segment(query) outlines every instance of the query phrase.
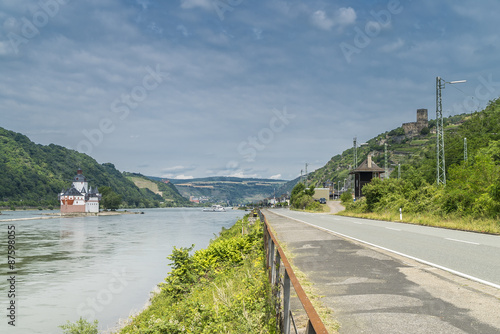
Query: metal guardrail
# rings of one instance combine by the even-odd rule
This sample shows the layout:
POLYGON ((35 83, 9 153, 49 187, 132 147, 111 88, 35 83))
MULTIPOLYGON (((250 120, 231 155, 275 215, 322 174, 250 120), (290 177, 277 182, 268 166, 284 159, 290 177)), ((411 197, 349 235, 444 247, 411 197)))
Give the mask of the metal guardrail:
POLYGON ((304 291, 282 249, 272 232, 264 214, 259 209, 258 214, 261 221, 264 225, 264 244, 266 252, 266 265, 269 273, 269 277, 276 301, 275 310, 276 308, 277 323, 283 334, 290 334, 291 324, 292 323, 296 333, 298 333, 292 313, 290 309, 290 301, 291 283, 307 315, 308 319, 306 330, 306 334, 328 334, 327 330, 311 302, 304 291))

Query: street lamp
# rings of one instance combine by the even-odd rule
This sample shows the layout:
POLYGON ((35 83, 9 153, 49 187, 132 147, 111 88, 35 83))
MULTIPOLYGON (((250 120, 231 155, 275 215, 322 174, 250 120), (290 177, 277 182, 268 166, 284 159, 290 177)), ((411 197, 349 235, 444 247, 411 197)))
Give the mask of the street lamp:
POLYGON ((444 140, 444 131, 442 111, 442 95, 441 90, 445 88, 446 83, 450 84, 465 83, 467 80, 459 80, 447 82, 440 77, 436 77, 436 133, 437 167, 437 184, 441 184, 446 185, 445 159, 444 140))

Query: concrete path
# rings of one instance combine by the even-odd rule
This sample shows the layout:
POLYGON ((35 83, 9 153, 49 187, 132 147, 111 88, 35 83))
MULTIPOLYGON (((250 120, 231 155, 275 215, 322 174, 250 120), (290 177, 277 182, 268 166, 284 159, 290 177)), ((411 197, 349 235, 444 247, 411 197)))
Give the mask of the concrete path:
POLYGON ((307 277, 320 294, 322 302, 333 311, 333 316, 341 325, 340 333, 447 333, 500 333, 500 290, 471 281, 409 259, 360 244, 282 216, 268 210, 263 211, 281 243, 285 244, 294 257, 292 261, 307 277))

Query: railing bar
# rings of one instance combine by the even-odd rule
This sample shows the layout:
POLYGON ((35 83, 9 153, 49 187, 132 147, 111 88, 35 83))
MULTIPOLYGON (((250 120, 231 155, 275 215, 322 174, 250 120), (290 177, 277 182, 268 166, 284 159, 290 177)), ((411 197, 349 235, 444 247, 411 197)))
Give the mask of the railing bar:
MULTIPOLYGON (((273 241, 272 244, 277 251, 279 253, 285 269, 289 276, 291 282, 297 295, 303 306, 309 319, 308 324, 309 329, 312 329, 313 333, 323 334, 328 333, 323 323, 311 302, 305 293, 281 247, 272 232, 266 217, 259 209, 259 216, 262 215, 261 221, 264 223, 271 239, 273 241)), ((274 248, 273 251, 274 254, 274 248)))

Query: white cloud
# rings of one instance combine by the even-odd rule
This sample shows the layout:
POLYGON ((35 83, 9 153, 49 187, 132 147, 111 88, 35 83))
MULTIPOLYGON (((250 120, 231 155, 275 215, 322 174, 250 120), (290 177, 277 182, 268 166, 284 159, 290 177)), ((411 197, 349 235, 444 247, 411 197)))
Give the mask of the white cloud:
POLYGON ((0 41, 0 56, 3 55, 7 55, 11 53, 11 49, 7 42, 4 42, 0 41))
POLYGON ((181 0, 181 8, 186 9, 190 9, 198 7, 208 10, 212 8, 212 4, 210 0, 181 0))
POLYGON ((253 28, 253 30, 252 30, 254 34, 255 38, 255 39, 260 40, 262 39, 262 36, 263 30, 258 28, 253 28))
POLYGON ((163 33, 163 29, 159 26, 155 23, 157 22, 151 22, 148 26, 149 29, 154 32, 161 35, 163 33))
POLYGON ((355 11, 352 7, 348 7, 346 8, 340 8, 337 12, 336 18, 335 20, 338 24, 343 26, 346 25, 354 24, 356 20, 357 16, 355 11))
POLYGON ((314 25, 319 28, 325 30, 331 30, 331 28, 335 26, 342 27, 355 23, 357 17, 356 13, 354 9, 350 7, 342 7, 335 12, 333 18, 328 17, 327 13, 322 10, 318 10, 312 14, 311 20, 314 25))
POLYGON ((332 19, 328 18, 325 12, 321 10, 317 10, 319 11, 314 12, 312 16, 312 23, 319 28, 325 30, 329 30, 333 27, 334 23, 332 19))
POLYGON ((142 6, 144 8, 142 9, 147 9, 151 2, 149 1, 151 0, 136 0, 138 4, 142 6))
POLYGON ((405 45, 405 41, 403 39, 399 38, 394 42, 385 45, 380 48, 380 51, 384 52, 389 53, 393 52, 399 49, 405 45))
POLYGON ((176 30, 181 32, 184 37, 188 37, 189 35, 189 34, 186 27, 184 25, 180 24, 181 25, 177 25, 176 30))
POLYGON ((281 174, 277 174, 269 177, 271 178, 269 179, 277 179, 275 180, 281 179, 282 175, 281 174))

